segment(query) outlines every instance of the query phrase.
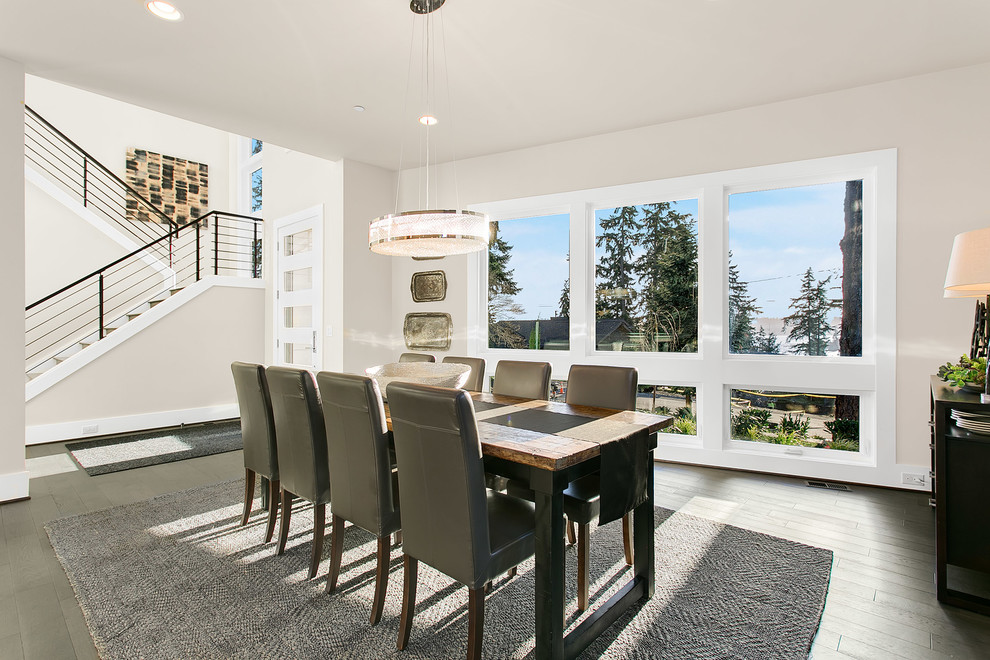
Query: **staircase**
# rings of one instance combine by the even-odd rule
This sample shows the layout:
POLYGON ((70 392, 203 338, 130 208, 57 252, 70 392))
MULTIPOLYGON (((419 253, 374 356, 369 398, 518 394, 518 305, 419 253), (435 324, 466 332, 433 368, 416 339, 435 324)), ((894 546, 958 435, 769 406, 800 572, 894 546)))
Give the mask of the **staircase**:
POLYGON ((37 114, 26 107, 25 132, 25 164, 37 170, 133 241, 138 247, 122 257, 25 307, 26 383, 52 371, 102 341, 115 331, 206 276, 261 278, 261 224, 258 218, 213 210, 181 227, 37 114), (158 223, 132 219, 126 205, 139 205, 158 223))

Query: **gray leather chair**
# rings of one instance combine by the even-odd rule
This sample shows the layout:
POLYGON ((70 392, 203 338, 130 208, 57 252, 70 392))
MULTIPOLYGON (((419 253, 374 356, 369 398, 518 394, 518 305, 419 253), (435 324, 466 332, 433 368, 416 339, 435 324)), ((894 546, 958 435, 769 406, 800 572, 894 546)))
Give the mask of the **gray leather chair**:
POLYGON ((265 369, 263 365, 234 361, 231 366, 239 408, 245 470, 245 498, 241 526, 247 525, 253 504, 256 474, 268 479, 269 486, 268 501, 268 518, 264 543, 271 542, 278 510, 279 471, 274 420, 265 369))
POLYGON ((437 361, 434 355, 428 354, 406 352, 401 354, 398 360, 400 363, 405 362, 428 362, 432 363, 437 361))
POLYGON ((500 360, 496 366, 495 381, 491 390, 492 394, 511 396, 530 399, 548 400, 551 372, 551 365, 546 362, 539 362, 500 360))
MULTIPOLYGON (((622 410, 635 410, 638 381, 638 371, 634 368, 591 365, 571 365, 568 376, 565 402, 571 405, 583 405, 622 410)), ((594 473, 571 482, 564 492, 563 509, 569 521, 567 528, 569 543, 577 543, 578 559, 578 612, 587 609, 589 602, 589 561, 590 523, 600 514, 600 474, 594 473)), ((622 527, 625 560, 628 565, 633 565, 632 530, 632 516, 628 513, 622 517, 622 527)), ((510 480, 507 487, 509 494, 529 499, 534 497, 531 490, 515 481, 510 480)))
POLYGON ((422 561, 467 586, 469 590, 469 621, 468 658, 481 658, 485 586, 494 577, 515 567, 535 553, 535 512, 533 503, 486 489, 481 446, 472 400, 465 390, 429 387, 410 383, 392 382, 387 387, 398 466, 400 499, 402 503, 404 567, 403 602, 398 641, 399 650, 404 649, 410 637, 415 601, 418 562, 422 561))
POLYGON ((375 535, 378 539, 376 586, 370 622, 375 626, 381 618, 388 584, 391 534, 401 528, 396 474, 392 469, 389 447, 390 441, 381 394, 375 381, 368 377, 340 373, 320 372, 316 377, 320 393, 326 426, 329 458, 334 474, 330 492, 333 504, 331 560, 326 590, 335 591, 341 565, 345 520, 375 535))
POLYGON ((486 360, 481 358, 477 358, 454 356, 445 356, 441 362, 448 363, 462 364, 470 366, 471 370, 465 383, 463 389, 470 391, 477 392, 483 391, 483 386, 486 367, 486 360))
POLYGON ((309 578, 315 577, 322 556, 325 522, 325 508, 331 494, 326 430, 319 397, 313 375, 309 371, 284 367, 268 367, 267 372, 278 442, 282 514, 277 554, 282 555, 287 541, 291 517, 291 503, 294 496, 314 503, 314 526, 309 578))

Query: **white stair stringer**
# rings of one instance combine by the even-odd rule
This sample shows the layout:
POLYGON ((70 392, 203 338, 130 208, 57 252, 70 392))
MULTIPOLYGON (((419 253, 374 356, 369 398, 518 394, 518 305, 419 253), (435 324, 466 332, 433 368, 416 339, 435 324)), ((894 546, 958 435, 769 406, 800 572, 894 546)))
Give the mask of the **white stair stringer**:
POLYGON ((120 322, 105 338, 97 340, 95 333, 75 343, 55 356, 28 371, 29 380, 25 384, 25 401, 27 402, 150 326, 173 311, 191 301, 214 286, 253 288, 264 288, 264 280, 260 279, 219 276, 210 276, 172 293, 167 290, 163 292, 167 297, 154 296, 156 304, 142 303, 147 309, 128 322, 126 314, 116 320, 120 322))
MULTIPOLYGON (((25 166, 25 179, 70 211, 125 249, 124 255, 144 246, 139 243, 116 227, 111 223, 89 209, 43 174, 39 172, 26 161, 25 166)), ((176 277, 175 271, 161 260, 149 253, 136 255, 143 262, 158 272, 162 277, 163 288, 174 285, 176 277)))

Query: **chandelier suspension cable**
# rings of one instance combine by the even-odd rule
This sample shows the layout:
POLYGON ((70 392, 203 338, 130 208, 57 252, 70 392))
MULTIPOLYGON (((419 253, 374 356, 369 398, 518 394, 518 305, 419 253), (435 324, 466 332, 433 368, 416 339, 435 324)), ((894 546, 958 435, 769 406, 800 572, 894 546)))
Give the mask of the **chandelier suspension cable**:
MULTIPOLYGON (((402 117, 408 116, 409 96, 411 81, 416 25, 415 16, 410 27, 410 43, 407 70, 406 85, 404 97, 402 117)), ((393 213, 398 213, 398 202, 399 198, 404 154, 404 140, 400 128, 400 155, 396 179, 396 190, 394 208, 393 213)))
POLYGON ((455 115, 452 98, 450 91, 449 74, 449 68, 447 58, 445 24, 444 18, 441 12, 440 18, 442 49, 442 54, 444 66, 444 83, 446 88, 446 92, 448 105, 448 112, 450 116, 450 133, 451 155, 452 157, 451 166, 455 196, 455 209, 461 209, 459 198, 459 190, 457 178, 457 172, 456 161, 457 161, 454 117, 455 115))

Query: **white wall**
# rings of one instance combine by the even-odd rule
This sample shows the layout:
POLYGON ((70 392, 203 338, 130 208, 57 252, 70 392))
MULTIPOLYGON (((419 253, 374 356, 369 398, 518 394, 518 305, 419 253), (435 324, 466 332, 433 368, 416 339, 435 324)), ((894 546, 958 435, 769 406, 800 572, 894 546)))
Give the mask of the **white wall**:
POLYGON ((0 57, 0 220, 3 224, 4 237, 0 244, 0 270, 4 283, 0 290, 0 362, 0 502, 28 497, 28 476, 25 465, 24 442, 24 410, 23 349, 24 333, 23 310, 25 305, 24 290, 24 137, 23 119, 24 79, 23 65, 0 57))
MULTIPOLYGON (((990 132, 986 119, 990 112, 990 63, 778 103, 457 162, 457 177, 463 205, 882 149, 898 149, 897 316, 897 464, 928 466, 928 376, 942 363, 968 351, 973 301, 943 300, 942 288, 951 242, 956 233, 990 225, 990 215, 981 194, 990 175, 990 132)), ((465 281, 467 257, 449 257, 439 262, 394 261, 392 328, 400 328, 404 314, 415 309, 407 293, 410 274, 422 263, 441 264, 451 284, 465 281)), ((466 294, 451 289, 442 308, 453 315, 457 336, 451 352, 465 350, 466 294)), ((416 203, 415 175, 403 176, 402 199, 416 203)), ((450 166, 441 168, 442 189, 450 190, 450 166)))
POLYGON ((133 250, 137 245, 129 249, 115 241, 30 181, 25 181, 25 287, 26 299, 29 304, 98 269, 133 250))
POLYGON ((127 148, 137 148, 209 165, 209 197, 211 209, 233 210, 230 171, 230 140, 228 132, 178 118, 34 76, 25 76, 26 103, 34 110, 124 181, 127 148))
POLYGON ((26 421, 29 434, 42 435, 49 429, 60 429, 65 437, 79 437, 84 424, 101 424, 100 433, 117 432, 192 421, 184 412, 207 409, 226 410, 222 417, 236 417, 236 396, 230 371, 231 361, 263 362, 264 291, 259 288, 214 286, 30 400, 26 405, 26 421), (165 420, 149 424, 147 418, 165 420))

